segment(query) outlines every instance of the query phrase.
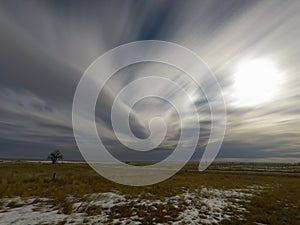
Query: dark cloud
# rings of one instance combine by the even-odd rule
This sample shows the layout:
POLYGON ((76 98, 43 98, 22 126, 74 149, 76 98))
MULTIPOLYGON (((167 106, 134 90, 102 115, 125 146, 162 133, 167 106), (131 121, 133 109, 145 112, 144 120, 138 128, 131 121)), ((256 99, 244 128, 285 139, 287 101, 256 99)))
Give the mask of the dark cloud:
MULTIPOLYGON (((147 2, 127 1, 36 1, 26 2, 0 1, 0 81, 0 158, 42 158, 55 148, 61 148, 68 159, 81 159, 72 131, 72 102, 76 87, 84 71, 96 58, 110 49, 127 42, 148 39, 158 39, 175 42, 189 48, 198 54, 211 68, 217 77, 222 88, 227 107, 228 121, 225 141, 218 158, 254 159, 291 158, 299 159, 300 110, 299 97, 299 77, 300 41, 299 36, 300 18, 299 14, 300 4, 296 1, 151 1, 147 2), (235 105, 232 96, 234 69, 239 60, 268 57, 277 64, 284 77, 279 95, 262 105, 243 107, 235 105)), ((167 66, 147 63, 141 65, 133 65, 120 71, 111 78, 99 96, 96 109, 96 120, 99 134, 114 155, 125 160, 138 160, 147 159, 160 160, 168 156, 177 144, 180 131, 179 120, 173 108, 161 101, 149 100, 138 103, 133 110, 121 101, 117 105, 120 116, 131 111, 130 125, 133 133, 141 139, 149 136, 149 122, 152 116, 162 115, 167 125, 168 133, 163 143, 156 149, 145 154, 128 149, 119 142, 112 129, 110 113, 113 102, 122 87, 137 78, 155 75, 168 77, 180 84, 193 98, 198 111, 201 128, 199 144, 193 159, 199 159, 208 140, 211 123, 211 118, 207 100, 195 83, 180 71, 167 66)), ((168 93, 178 104, 185 104, 184 99, 175 92, 157 84, 149 84, 159 93, 168 93)), ((205 84, 212 96, 215 91, 210 79, 205 84)), ((188 125, 195 117, 186 113, 183 122, 188 125)), ((92 80, 90 88, 97 88, 98 80, 92 80)), ((131 94, 138 94, 144 91, 141 87, 131 94)), ((194 131, 192 127, 188 132, 192 135, 194 131)), ((128 134, 122 134, 126 140, 128 134)))

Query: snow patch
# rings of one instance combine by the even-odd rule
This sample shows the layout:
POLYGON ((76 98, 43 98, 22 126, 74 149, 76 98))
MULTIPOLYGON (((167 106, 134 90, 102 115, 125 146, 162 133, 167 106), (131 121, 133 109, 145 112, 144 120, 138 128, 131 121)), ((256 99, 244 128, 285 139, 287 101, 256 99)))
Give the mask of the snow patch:
MULTIPOLYGON (((53 200, 45 198, 31 198, 23 199, 19 197, 0 199, 1 204, 0 213, 0 224, 12 224, 16 225, 31 224, 55 224, 59 223, 70 224, 99 224, 104 223, 117 224, 142 224, 142 218, 139 217, 137 211, 142 207, 150 207, 155 211, 158 207, 162 208, 162 212, 168 220, 174 224, 215 224, 225 219, 231 220, 232 214, 232 209, 240 213, 239 219, 243 220, 243 214, 247 211, 243 206, 244 202, 250 201, 252 196, 256 193, 264 189, 261 187, 250 187, 246 189, 237 189, 225 190, 203 187, 191 192, 187 190, 180 194, 170 197, 154 200, 145 199, 141 197, 129 198, 122 194, 111 192, 90 194, 77 198, 73 196, 67 196, 65 202, 71 206, 71 210, 70 214, 63 213, 63 210, 57 205, 53 205, 53 200), (115 218, 109 221, 109 216, 113 207, 122 206, 128 207, 130 205, 134 206, 131 211, 131 216, 115 218), (171 216, 169 206, 173 206, 173 209, 180 210, 177 219, 171 216), (88 212, 90 209, 92 213, 88 212)), ((160 224, 155 222, 156 218, 153 218, 153 224, 160 224)))

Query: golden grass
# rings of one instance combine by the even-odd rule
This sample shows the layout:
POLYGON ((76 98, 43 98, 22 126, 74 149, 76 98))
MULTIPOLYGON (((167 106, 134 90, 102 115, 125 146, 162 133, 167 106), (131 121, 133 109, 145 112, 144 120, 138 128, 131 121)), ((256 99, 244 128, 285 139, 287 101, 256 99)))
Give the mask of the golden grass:
MULTIPOLYGON (((104 192, 116 191, 130 198, 139 196, 146 199, 160 199, 182 193, 186 190, 192 191, 203 186, 221 189, 229 189, 246 188, 254 185, 268 187, 264 192, 253 197, 250 203, 245 202, 244 205, 248 211, 244 216, 246 220, 242 224, 252 224, 256 222, 268 224, 300 224, 300 200, 299 196, 300 184, 300 177, 292 176, 268 175, 249 174, 211 173, 190 172, 185 170, 181 171, 171 178, 158 184, 142 187, 131 187, 117 184, 109 181, 99 175, 90 168, 87 164, 79 163, 74 164, 64 163, 55 164, 37 163, 0 163, 0 174, 1 178, 0 187, 0 197, 16 197, 14 196, 28 197, 32 196, 39 197, 45 197, 53 199, 54 204, 60 205, 63 209, 64 213, 71 213, 71 203, 65 203, 65 198, 69 195, 80 197, 86 194, 104 192), (55 171, 57 177, 52 181, 52 176, 55 171)), ((155 212, 159 222, 164 223, 166 219, 163 215, 163 210, 158 204, 158 210, 151 212, 151 209, 146 208, 139 211, 141 215, 147 210, 149 215, 144 215, 145 224, 155 212)), ((130 213, 132 206, 123 206, 122 209, 116 207, 112 209, 111 220, 115 217, 117 211, 121 211, 123 216, 130 213)), ((233 216, 230 221, 223 220, 221 224, 241 224, 238 218, 233 216)), ((172 216, 174 219, 178 214, 179 210, 167 205, 170 212, 174 212, 172 216)), ((90 208, 87 213, 91 215, 97 214, 99 209, 90 208)))

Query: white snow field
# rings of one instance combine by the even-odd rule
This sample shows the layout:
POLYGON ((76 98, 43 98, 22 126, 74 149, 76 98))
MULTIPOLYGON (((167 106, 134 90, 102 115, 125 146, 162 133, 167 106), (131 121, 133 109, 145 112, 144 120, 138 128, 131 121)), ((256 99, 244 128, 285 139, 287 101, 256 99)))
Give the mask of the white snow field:
MULTIPOLYGON (((227 190, 215 189, 203 187, 191 192, 187 190, 181 194, 158 200, 149 200, 141 197, 129 198, 119 193, 115 192, 98 193, 86 195, 79 199, 69 195, 64 201, 71 204, 71 212, 66 214, 50 199, 42 198, 33 198, 23 199, 19 197, 11 198, 4 198, 0 200, 1 204, 0 209, 0 224, 7 225, 11 224, 18 225, 51 224, 142 224, 137 212, 142 206, 152 207, 154 211, 158 207, 163 207, 169 204, 181 210, 177 218, 172 218, 167 207, 163 210, 166 218, 169 218, 169 222, 173 224, 217 224, 224 219, 229 219, 232 215, 232 211, 239 212, 239 219, 243 220, 243 215, 246 211, 242 204, 251 201, 252 197, 264 188, 252 186, 244 189, 235 189, 227 190), (127 206, 125 205, 133 206, 131 215, 126 217, 115 216, 117 217, 109 220, 109 216, 113 207, 118 206, 127 206), (91 207, 98 209, 97 214, 90 215, 86 211, 91 207)), ((153 224, 163 224, 157 221, 153 217, 153 224)))

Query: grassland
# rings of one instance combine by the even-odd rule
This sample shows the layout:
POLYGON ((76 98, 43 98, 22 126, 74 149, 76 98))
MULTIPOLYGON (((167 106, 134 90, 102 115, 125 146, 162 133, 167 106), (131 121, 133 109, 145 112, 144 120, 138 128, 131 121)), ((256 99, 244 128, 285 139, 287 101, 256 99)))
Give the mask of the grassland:
MULTIPOLYGON (((152 224, 159 223, 164 224, 173 223, 182 224, 193 223, 180 220, 192 205, 194 211, 208 211, 198 216, 204 224, 208 215, 216 209, 212 208, 220 198, 224 198, 222 212, 216 212, 211 223, 227 224, 300 224, 300 200, 299 196, 300 184, 300 176, 295 176, 260 174, 228 173, 220 173, 216 172, 202 173, 185 169, 166 181, 154 185, 142 187, 132 187, 116 184, 103 178, 91 169, 87 164, 79 163, 74 164, 68 163, 51 164, 43 163, 0 163, 0 174, 1 178, 0 187, 0 222, 11 209, 16 209, 26 205, 35 205, 33 211, 43 207, 44 201, 52 206, 48 210, 56 210, 57 214, 66 215, 74 214, 74 210, 84 217, 79 224, 92 224, 90 219, 100 214, 105 214, 105 223, 128 224, 133 221, 142 224, 152 224), (107 202, 114 201, 114 205, 104 206, 103 196, 96 195, 106 192, 107 202), (94 204, 88 204, 89 201, 94 201, 98 198, 103 199, 94 204), (14 199, 19 196, 22 201, 8 201, 8 199, 14 199), (51 178, 55 171, 56 179, 51 178), (215 196, 211 199, 210 194, 215 196), (30 201, 25 199, 35 199, 30 201)), ((66 224, 69 220, 63 219, 56 224, 66 224)))

